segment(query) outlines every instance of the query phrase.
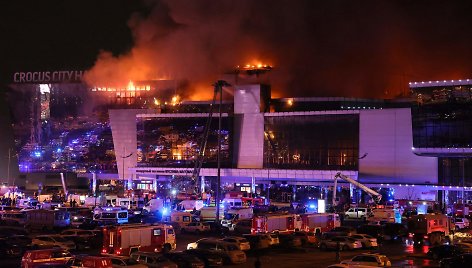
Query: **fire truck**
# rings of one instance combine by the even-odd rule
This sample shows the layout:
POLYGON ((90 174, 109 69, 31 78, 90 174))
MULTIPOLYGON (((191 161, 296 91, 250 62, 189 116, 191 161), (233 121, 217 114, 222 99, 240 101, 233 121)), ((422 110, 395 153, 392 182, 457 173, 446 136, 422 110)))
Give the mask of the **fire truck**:
POLYGON ((145 225, 141 224, 131 224, 127 225, 106 227, 103 231, 104 233, 103 247, 101 253, 104 255, 110 254, 127 256, 136 251, 149 252, 167 252, 176 248, 176 239, 174 230, 171 225, 163 224, 149 224, 145 225))
POLYGON ((430 213, 431 214, 423 214, 419 215, 411 216, 408 221, 408 230, 410 235, 413 239, 414 245, 421 245, 426 242, 432 245, 442 244, 445 240, 449 239, 449 233, 453 225, 451 225, 451 219, 447 215, 430 213))
POLYGON ((302 220, 300 215, 294 214, 268 214, 264 215, 253 216, 252 225, 251 233, 267 233, 277 231, 283 232, 290 231, 302 230, 302 220))
POLYGON ((302 230, 308 231, 316 233, 317 232, 321 232, 321 233, 329 231, 334 228, 341 226, 339 215, 334 213, 311 213, 309 214, 304 214, 300 215, 302 220, 302 230))

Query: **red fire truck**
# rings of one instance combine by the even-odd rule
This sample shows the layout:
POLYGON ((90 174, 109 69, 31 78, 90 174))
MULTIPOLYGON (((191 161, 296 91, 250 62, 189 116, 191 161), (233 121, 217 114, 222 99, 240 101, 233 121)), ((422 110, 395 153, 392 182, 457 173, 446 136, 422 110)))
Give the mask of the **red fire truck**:
POLYGON ((149 224, 145 225, 141 224, 129 224, 131 225, 113 226, 104 228, 104 236, 102 252, 105 255, 110 254, 127 256, 136 251, 151 252, 156 252, 169 251, 176 248, 176 241, 174 229, 171 225, 163 224, 149 224))
POLYGON ((414 245, 421 245, 427 242, 432 245, 442 244, 445 240, 449 240, 449 233, 452 227, 451 223, 451 219, 446 215, 440 214, 432 214, 424 214, 411 216, 408 221, 408 228, 410 235, 413 239, 414 245))
POLYGON ((302 230, 308 231, 316 233, 318 229, 320 233, 326 232, 332 229, 341 225, 339 215, 334 213, 312 213, 308 214, 301 214, 302 222, 302 230))
POLYGON ((253 216, 252 225, 251 233, 266 233, 276 231, 282 231, 280 232, 291 231, 302 230, 302 220, 300 216, 296 214, 268 214, 264 215, 253 216))

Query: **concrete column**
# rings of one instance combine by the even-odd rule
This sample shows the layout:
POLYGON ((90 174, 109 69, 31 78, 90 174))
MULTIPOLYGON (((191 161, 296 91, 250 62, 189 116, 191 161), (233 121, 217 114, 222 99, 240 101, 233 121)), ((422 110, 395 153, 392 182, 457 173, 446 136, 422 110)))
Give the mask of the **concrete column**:
POLYGON ((127 184, 127 188, 128 190, 132 190, 132 183, 133 181, 131 177, 129 179, 128 177, 127 184))
POLYGON ((205 191, 205 176, 201 176, 200 191, 200 193, 204 193, 205 191))
POLYGON ((97 178, 96 173, 92 173, 92 192, 95 197, 96 192, 97 182, 97 178))
POLYGON ((154 178, 153 181, 153 189, 157 194, 157 178, 154 178))

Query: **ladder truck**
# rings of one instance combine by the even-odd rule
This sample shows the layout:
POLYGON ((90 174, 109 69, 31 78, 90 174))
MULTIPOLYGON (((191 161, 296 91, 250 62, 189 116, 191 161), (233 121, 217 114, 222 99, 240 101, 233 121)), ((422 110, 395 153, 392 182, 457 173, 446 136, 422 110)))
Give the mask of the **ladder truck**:
MULTIPOLYGON (((222 93, 223 87, 231 86, 227 82, 222 80, 218 80, 214 85, 214 92, 212 101, 205 126, 197 157, 195 163, 191 178, 194 185, 195 185, 194 190, 194 194, 201 194, 198 185, 198 180, 200 172, 204 159, 208 138, 211 126, 211 122, 213 117, 213 109, 215 105, 218 92, 220 95, 220 100, 219 113, 221 113, 221 109, 222 93)), ((220 148, 218 145, 218 149, 220 148)))
POLYGON ((332 202, 333 206, 337 205, 336 197, 337 191, 337 183, 338 179, 341 179, 352 184, 358 188, 362 189, 365 192, 370 196, 375 203, 375 204, 379 204, 383 196, 379 193, 362 184, 355 180, 345 175, 340 172, 339 172, 335 175, 334 179, 334 183, 333 196, 332 202))

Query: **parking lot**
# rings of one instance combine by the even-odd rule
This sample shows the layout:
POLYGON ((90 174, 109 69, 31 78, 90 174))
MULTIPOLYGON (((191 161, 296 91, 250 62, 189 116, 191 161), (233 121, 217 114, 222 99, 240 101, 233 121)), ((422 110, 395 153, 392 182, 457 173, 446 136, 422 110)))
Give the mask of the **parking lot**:
MULTIPOLYGON (((247 263, 231 265, 231 267, 254 267, 258 258, 262 267, 326 267, 333 264, 338 263, 335 250, 320 250, 318 247, 311 245, 300 247, 272 247, 261 250, 251 250, 246 252, 247 256, 247 263)), ((401 241, 391 242, 380 243, 378 248, 370 249, 341 250, 339 260, 346 260, 363 253, 377 253, 386 255, 390 260, 393 267, 438 267, 438 262, 427 258, 425 254, 429 251, 429 246, 424 246, 415 248, 401 241)), ((187 249, 187 245, 202 238, 223 238, 223 235, 214 233, 180 233, 176 235, 177 241, 177 247, 175 251, 182 251, 187 249)), ((71 254, 80 254, 99 255, 101 249, 102 242, 101 240, 92 248, 82 248, 71 250, 71 254)), ((14 259, 4 259, 0 260, 0 267, 20 267, 20 258, 14 259)), ((43 232, 30 233, 29 237, 34 238, 46 234, 52 234, 55 232, 43 232)), ((353 221, 350 225, 355 225, 353 221)), ((231 233, 226 235, 235 235, 231 233)))

